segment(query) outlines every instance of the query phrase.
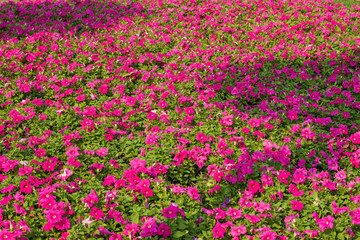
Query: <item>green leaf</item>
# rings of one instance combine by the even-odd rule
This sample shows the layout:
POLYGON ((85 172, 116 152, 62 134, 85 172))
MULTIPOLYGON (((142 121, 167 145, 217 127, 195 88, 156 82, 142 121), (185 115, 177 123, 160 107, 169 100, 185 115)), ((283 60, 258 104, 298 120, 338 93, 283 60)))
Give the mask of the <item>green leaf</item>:
POLYGON ((130 220, 135 223, 138 224, 139 224, 139 212, 135 211, 137 212, 135 212, 130 216, 130 220))
POLYGON ((178 231, 177 231, 171 236, 174 238, 180 238, 186 234, 186 232, 178 231))

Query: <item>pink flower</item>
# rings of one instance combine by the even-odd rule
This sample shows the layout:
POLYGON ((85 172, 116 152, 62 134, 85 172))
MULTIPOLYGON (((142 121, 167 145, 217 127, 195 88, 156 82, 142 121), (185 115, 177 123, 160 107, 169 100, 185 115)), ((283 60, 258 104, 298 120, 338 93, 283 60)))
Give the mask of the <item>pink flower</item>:
POLYGON ((255 194, 260 188, 260 184, 256 181, 252 180, 250 180, 248 184, 248 190, 255 194))
POLYGON ((231 126, 233 123, 233 115, 228 115, 230 116, 227 116, 220 120, 220 124, 222 124, 224 126, 231 126))
POLYGON ((279 176, 278 174, 277 177, 280 181, 282 183, 288 184, 288 179, 287 181, 288 177, 292 174, 291 173, 284 170, 280 170, 279 172, 279 176))
POLYGON ((234 218, 234 220, 242 217, 242 210, 240 209, 241 210, 233 209, 231 206, 228 211, 227 210, 226 215, 230 216, 233 220, 234 218))
POLYGON ((35 154, 36 154, 38 158, 40 158, 46 155, 46 153, 45 149, 41 148, 37 150, 36 149, 35 154))
POLYGON ((70 220, 68 218, 64 217, 62 218, 61 219, 61 220, 55 224, 55 227, 59 230, 65 230, 70 229, 71 225, 70 224, 70 220))
POLYGON ((333 213, 336 214, 341 214, 345 212, 348 212, 349 211, 349 207, 346 206, 341 208, 337 207, 337 204, 334 200, 331 204, 331 205, 333 209, 333 213))
POLYGON ((245 215, 244 215, 246 219, 250 220, 250 222, 254 224, 262 220, 257 216, 255 215, 251 215, 247 214, 245 215))
POLYGON ((243 197, 241 199, 240 197, 239 204, 239 205, 243 207, 250 208, 253 206, 253 202, 249 201, 247 198, 243 197))
POLYGON ((344 111, 342 114, 343 117, 347 119, 351 117, 351 116, 348 112, 344 111))
POLYGON ((212 231, 212 232, 214 236, 214 238, 224 238, 224 235, 226 232, 225 228, 223 228, 222 224, 218 222, 216 222, 216 223, 212 231))
POLYGON ((304 206, 302 202, 298 201, 294 201, 296 200, 290 202, 290 203, 292 206, 292 210, 297 210, 301 212, 303 207, 304 206))
POLYGON ((264 173, 261 178, 261 182, 262 181, 264 186, 268 186, 266 185, 270 186, 274 184, 273 179, 268 175, 264 173))
POLYGON ((250 131, 251 130, 245 127, 243 128, 242 129, 242 133, 249 134, 250 131))
POLYGON ((29 180, 25 181, 21 181, 20 184, 20 192, 26 193, 29 194, 32 192, 32 187, 33 187, 29 182, 29 180))
POLYGON ((106 149, 102 147, 97 151, 96 150, 96 154, 101 157, 106 157, 104 156, 108 155, 108 153, 109 149, 106 149))
POLYGON ((165 239, 172 234, 170 230, 170 227, 167 225, 163 223, 161 223, 158 227, 158 229, 157 234, 164 237, 162 238, 165 239))
POLYGON ((230 235, 235 238, 236 237, 240 236, 242 234, 246 234, 247 231, 245 226, 243 225, 239 226, 232 226, 231 228, 230 235))
POLYGON ((97 204, 99 200, 98 195, 97 195, 95 190, 93 189, 92 188, 90 195, 89 193, 85 199, 81 199, 81 201, 85 203, 88 208, 90 208, 94 205, 95 201, 97 204))
POLYGON ((301 130, 301 137, 306 138, 304 139, 309 139, 313 137, 313 135, 312 130, 308 127, 307 127, 301 130))
POLYGON ((20 204, 14 203, 15 211, 17 214, 26 215, 27 213, 24 208, 19 205, 20 204))
POLYGON ((293 133, 294 133, 301 129, 300 125, 294 125, 291 129, 290 131, 293 133))
POLYGON ((135 234, 140 231, 139 226, 139 224, 132 223, 130 224, 125 225, 125 230, 123 232, 124 235, 127 236, 131 236, 131 238, 134 238, 135 234))
POLYGON ((154 235, 155 236, 158 230, 157 227, 158 227, 155 219, 153 218, 148 218, 146 222, 145 222, 141 228, 141 229, 143 232, 141 233, 141 237, 145 237, 154 235))
POLYGON ((211 216, 214 215, 214 211, 209 209, 203 208, 202 209, 206 214, 211 216))
POLYGON ((153 134, 147 134, 145 141, 145 143, 150 145, 150 146, 155 144, 157 143, 157 139, 156 134, 152 135, 153 134))
POLYGON ((352 212, 351 210, 349 215, 352 219, 352 224, 357 225, 359 225, 360 223, 360 208, 357 209, 353 211, 352 212))
POLYGON ((191 188, 193 187, 189 187, 187 188, 187 192, 188 196, 189 196, 193 199, 199 201, 200 201, 200 194, 199 194, 197 189, 196 186, 195 187, 191 188))
POLYGON ((68 152, 65 152, 66 155, 71 158, 77 158, 75 157, 79 156, 79 148, 77 147, 69 147, 67 151, 68 152))
POLYGON ((297 120, 298 118, 297 113, 294 111, 290 110, 288 113, 287 117, 291 120, 297 120))
POLYGON ((16 237, 14 233, 7 230, 8 229, 4 229, 0 231, 0 239, 9 240, 15 240, 16 238, 16 237))
POLYGON ((99 220, 104 217, 104 213, 103 213, 102 209, 98 209, 97 207, 93 207, 91 210, 90 215, 91 216, 95 218, 97 220, 99 220))
POLYGON ((80 94, 82 95, 78 95, 76 98, 76 100, 80 102, 85 101, 86 97, 86 94, 80 94))
POLYGON ((162 109, 166 108, 168 105, 169 104, 165 101, 164 100, 160 100, 158 103, 158 107, 160 107, 162 109))
POLYGON ((271 209, 271 203, 266 204, 261 200, 258 204, 255 200, 254 203, 254 207, 255 211, 257 211, 263 213, 265 211, 270 211, 271 209))
POLYGON ((107 85, 101 85, 98 90, 101 94, 107 94, 109 86, 107 85))
POLYGON ((62 216, 61 212, 59 211, 53 210, 51 210, 47 213, 46 218, 49 222, 49 223, 54 224, 60 221, 62 216))
POLYGON ((58 177, 55 178, 60 179, 63 181, 66 181, 71 175, 72 177, 73 171, 69 170, 70 169, 65 168, 63 173, 56 176, 58 177))
POLYGON ((59 46, 56 44, 54 44, 50 47, 51 51, 58 51, 59 50, 59 46))
POLYGON ((102 185, 105 186, 111 186, 116 183, 117 179, 114 177, 116 176, 110 175, 106 177, 105 178, 102 185))
POLYGON ((350 141, 351 141, 355 144, 360 144, 360 132, 355 132, 357 133, 353 134, 349 137, 350 141))
POLYGON ((140 193, 144 195, 144 197, 149 197, 153 196, 153 191, 149 188, 142 188, 140 192, 140 193))
POLYGON ((32 173, 33 169, 33 167, 24 166, 24 168, 19 168, 19 172, 18 175, 21 176, 26 175, 30 175, 32 173))
POLYGON ((161 211, 163 214, 165 218, 176 218, 177 216, 177 212, 180 210, 176 207, 171 205, 172 206, 170 206, 166 208, 161 211))
POLYGON ((334 218, 332 216, 328 215, 328 216, 323 218, 319 221, 318 222, 319 227, 321 231, 325 231, 326 228, 332 229, 333 227, 334 218))
POLYGON ((262 233, 259 236, 261 240, 275 240, 277 237, 277 233, 275 232, 266 231, 262 233))
POLYGON ((137 101, 138 100, 134 97, 127 97, 125 101, 125 103, 127 106, 131 106, 131 107, 135 106, 135 105, 137 101))
POLYGON ((336 179, 341 181, 342 180, 346 179, 347 176, 346 175, 345 171, 343 170, 340 171, 335 174, 335 177, 336 179))
POLYGON ((196 137, 196 141, 197 140, 204 144, 207 140, 208 142, 208 137, 203 133, 198 133, 196 137))

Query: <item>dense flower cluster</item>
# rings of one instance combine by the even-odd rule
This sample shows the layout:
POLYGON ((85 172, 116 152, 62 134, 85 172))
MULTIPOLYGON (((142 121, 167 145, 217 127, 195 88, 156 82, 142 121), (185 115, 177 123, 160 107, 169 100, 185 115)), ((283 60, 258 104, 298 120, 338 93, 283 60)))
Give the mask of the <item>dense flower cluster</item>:
POLYGON ((61 1, 27 0, 0 3, 0 180, 0 239, 80 239, 100 237, 113 240, 130 239, 263 239, 358 239, 360 231, 360 104, 359 27, 360 7, 356 5, 349 9, 329 1, 246 1, 147 0, 132 2, 73 0, 61 1))

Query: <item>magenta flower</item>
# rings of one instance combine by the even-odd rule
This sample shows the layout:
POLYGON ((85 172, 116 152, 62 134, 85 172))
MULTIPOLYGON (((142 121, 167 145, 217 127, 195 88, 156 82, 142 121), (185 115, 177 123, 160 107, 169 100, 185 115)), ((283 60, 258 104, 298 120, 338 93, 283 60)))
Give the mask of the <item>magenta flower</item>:
POLYGON ((254 224, 262 220, 257 216, 255 215, 251 215, 247 214, 243 216, 250 221, 250 222, 254 224))
POLYGON ((157 229, 158 227, 156 221, 156 219, 152 218, 148 218, 141 228, 142 232, 141 236, 146 237, 146 236, 150 236, 157 233, 158 229, 157 229))
POLYGON ((260 188, 260 184, 256 181, 252 180, 250 180, 248 184, 248 190, 255 194, 260 188))
POLYGON ((217 222, 216 223, 213 229, 212 228, 212 232, 214 236, 214 238, 224 238, 224 234, 226 233, 226 229, 224 228, 223 227, 221 223, 217 222))
POLYGON ((104 156, 108 155, 108 153, 109 149, 106 149, 102 147, 97 151, 96 150, 96 154, 101 157, 106 157, 104 156))
POLYGON ((235 238, 241 235, 242 234, 246 234, 247 230, 245 226, 243 225, 239 226, 232 226, 231 228, 230 235, 235 238))
POLYGON ((134 238, 135 234, 140 231, 139 226, 139 224, 132 223, 130 224, 126 224, 125 226, 125 230, 123 232, 124 235, 127 236, 131 236, 131 238, 134 238))
POLYGON ((54 224, 60 221, 62 216, 62 215, 59 211, 53 210, 51 210, 47 213, 46 218, 49 222, 49 223, 54 224))
POLYGON ((164 100, 160 100, 158 103, 158 107, 160 107, 162 109, 166 108, 168 105, 169 104, 165 101, 164 100))
POLYGON ((343 117, 347 119, 351 117, 351 116, 348 112, 344 111, 342 114, 343 117))
POLYGON ((147 134, 145 141, 145 143, 150 145, 150 146, 155 144, 157 143, 157 139, 156 134, 147 134))
POLYGON ((292 206, 292 210, 297 210, 301 212, 303 207, 304 206, 302 202, 298 201, 294 201, 296 200, 290 202, 290 203, 292 206))
POLYGON ((16 238, 15 234, 12 232, 10 232, 6 229, 2 229, 0 232, 0 239, 4 239, 15 240, 16 238))
POLYGON ((261 123, 262 125, 262 121, 261 119, 251 118, 248 122, 251 127, 260 127, 261 123))
POLYGON ((257 211, 263 213, 265 211, 270 211, 271 209, 271 203, 267 203, 267 204, 265 203, 261 200, 258 204, 255 200, 254 203, 254 207, 255 211, 257 211))
POLYGON ((104 217, 104 211, 103 213, 102 209, 98 209, 97 207, 93 207, 91 210, 90 215, 91 216, 95 218, 97 220, 99 220, 104 217))
POLYGON ((259 236, 260 239, 263 240, 275 240, 277 237, 277 233, 275 232, 266 231, 262 233, 259 236))
POLYGON ((335 178, 340 181, 346 179, 347 175, 346 177, 346 174, 344 170, 342 170, 340 171, 335 174, 335 178))
POLYGON ((200 195, 195 185, 192 189, 192 187, 188 187, 187 190, 187 192, 188 196, 189 196, 194 200, 200 201, 200 195))
POLYGON ((355 144, 360 144, 360 132, 355 132, 357 133, 353 134, 349 137, 350 141, 351 141, 355 144))
POLYGON ((290 131, 293 133, 294 133, 301 129, 300 125, 294 125, 291 129, 290 131))
POLYGON ((309 139, 313 137, 313 133, 311 129, 308 127, 307 127, 301 130, 301 137, 306 138, 304 139, 309 139))
POLYGON ((170 228, 167 224, 161 223, 158 227, 158 229, 157 234, 164 237, 162 238, 165 239, 172 234, 170 230, 170 228))
POLYGON ((234 218, 234 220, 242 217, 242 210, 235 209, 234 210, 231 206, 228 211, 227 210, 226 215, 230 216, 233 220, 234 218))
POLYGON ((25 181, 21 181, 20 184, 20 192, 27 193, 25 194, 30 194, 32 191, 33 186, 29 183, 29 180, 25 181))
POLYGON ((95 190, 93 189, 92 188, 90 195, 89 193, 85 199, 82 199, 80 200, 86 204, 86 207, 90 208, 95 204, 93 203, 98 203, 99 200, 98 195, 97 195, 95 190))
POLYGON ((59 230, 65 230, 70 229, 71 226, 70 221, 68 218, 64 217, 62 219, 55 224, 55 228, 57 228, 59 230))
POLYGON ((67 151, 68 152, 65 152, 66 155, 71 158, 77 158, 75 157, 79 156, 79 148, 77 147, 69 147, 67 151))
POLYGON ((22 215, 26 215, 27 213, 25 209, 18 204, 16 203, 14 203, 15 211, 16 213, 22 215))
POLYGON ((166 208, 161 211, 163 214, 165 218, 176 218, 177 216, 177 212, 180 210, 176 207, 171 205, 172 206, 170 206, 166 208))
POLYGON ((78 95, 76 98, 77 101, 81 102, 86 100, 86 95, 84 94, 80 94, 82 95, 78 95))
POLYGON ((222 124, 224 126, 231 126, 233 123, 233 115, 228 115, 230 116, 227 116, 220 120, 220 124, 222 124))
POLYGON ((70 169, 65 168, 63 173, 56 176, 56 178, 63 180, 61 181, 66 181, 71 175, 72 177, 73 171, 69 170, 70 169))
POLYGON ((351 210, 349 215, 352 219, 352 224, 357 225, 359 225, 360 223, 360 208, 355 209, 357 210, 352 211, 351 210))
POLYGON ((41 148, 37 150, 36 149, 35 154, 36 154, 38 158, 40 158, 46 155, 46 153, 45 149, 41 148))
POLYGON ((208 142, 208 137, 203 133, 198 133, 196 137, 196 140, 199 141, 204 144, 207 140, 208 142))
POLYGON ((326 228, 332 229, 333 227, 334 218, 332 216, 328 215, 328 216, 323 218, 319 221, 318 222, 319 227, 321 231, 325 231, 326 228))

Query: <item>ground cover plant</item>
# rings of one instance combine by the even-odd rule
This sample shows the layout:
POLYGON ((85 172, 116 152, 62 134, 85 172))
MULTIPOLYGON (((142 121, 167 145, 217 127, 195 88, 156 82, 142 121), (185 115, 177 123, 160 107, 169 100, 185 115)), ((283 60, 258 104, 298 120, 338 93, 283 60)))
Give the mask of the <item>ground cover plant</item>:
POLYGON ((357 4, 350 8, 328 1, 215 1, 180 0, 128 2, 102 1, 33 1, 0 2, 0 239, 283 239, 360 239, 360 113, 360 71, 359 60, 360 8, 357 4))

